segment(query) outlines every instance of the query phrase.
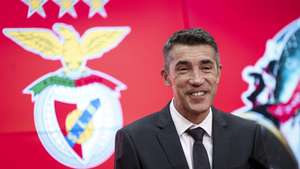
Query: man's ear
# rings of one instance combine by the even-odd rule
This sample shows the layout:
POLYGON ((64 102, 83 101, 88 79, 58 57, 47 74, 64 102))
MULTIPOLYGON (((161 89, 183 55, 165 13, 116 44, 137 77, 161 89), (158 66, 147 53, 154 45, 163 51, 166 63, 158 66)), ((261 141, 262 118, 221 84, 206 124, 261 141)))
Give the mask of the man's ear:
POLYGON ((221 65, 223 64, 219 64, 218 69, 219 67, 219 71, 221 71, 223 66, 221 65))
POLYGON ((161 72, 161 76, 163 77, 164 83, 166 86, 170 86, 171 84, 169 79, 169 75, 168 72, 164 69, 162 69, 161 72))
POLYGON ((218 73, 217 77, 218 75, 217 83, 219 83, 221 76, 222 65, 220 63, 218 66, 218 73))

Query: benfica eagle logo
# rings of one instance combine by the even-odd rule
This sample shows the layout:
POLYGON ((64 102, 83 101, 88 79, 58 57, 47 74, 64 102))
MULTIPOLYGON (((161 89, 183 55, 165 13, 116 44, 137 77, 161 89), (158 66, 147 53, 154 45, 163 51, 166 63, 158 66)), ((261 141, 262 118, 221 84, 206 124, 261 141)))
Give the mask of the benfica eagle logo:
POLYGON ((105 53, 116 47, 126 36, 130 31, 130 27, 96 27, 88 29, 81 37, 73 26, 62 23, 55 23, 52 30, 44 28, 6 28, 2 32, 10 39, 26 50, 49 60, 60 60, 62 64, 62 68, 54 72, 49 73, 38 79, 24 89, 23 93, 32 95, 32 100, 34 103, 34 117, 35 125, 39 138, 47 152, 55 159, 66 166, 74 168, 87 168, 94 167, 102 163, 112 155, 114 147, 114 137, 116 130, 122 127, 122 109, 119 101, 120 91, 126 89, 126 85, 107 74, 89 68, 85 65, 88 60, 99 58, 105 53))

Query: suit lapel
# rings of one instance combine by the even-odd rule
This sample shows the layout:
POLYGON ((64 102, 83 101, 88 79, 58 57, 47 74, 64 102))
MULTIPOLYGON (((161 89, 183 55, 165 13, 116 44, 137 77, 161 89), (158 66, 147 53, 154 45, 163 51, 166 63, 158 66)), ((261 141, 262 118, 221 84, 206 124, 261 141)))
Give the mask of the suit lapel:
MULTIPOLYGON (((169 105, 167 105, 160 113, 158 117, 157 125, 160 129, 157 134, 157 138, 163 149, 170 163, 174 169, 189 169, 188 166, 176 129, 171 117, 169 110, 169 105)), ((214 108, 212 108, 213 114, 213 128, 212 132, 213 140, 213 169, 226 169, 226 163, 228 154, 231 154, 229 144, 230 146, 230 134, 227 128, 227 122, 222 112, 220 112, 214 108)))
POLYGON ((227 146, 230 145, 230 134, 227 128, 227 122, 222 113, 217 110, 213 108, 213 129, 212 133, 213 139, 213 169, 221 169, 226 168, 226 157, 230 154, 232 154, 232 152, 230 152, 230 147, 227 146))
POLYGON ((160 113, 158 118, 157 125, 160 129, 157 134, 157 136, 158 140, 162 147, 170 163, 174 169, 188 169, 188 165, 180 142, 179 137, 169 111, 169 103, 160 113))

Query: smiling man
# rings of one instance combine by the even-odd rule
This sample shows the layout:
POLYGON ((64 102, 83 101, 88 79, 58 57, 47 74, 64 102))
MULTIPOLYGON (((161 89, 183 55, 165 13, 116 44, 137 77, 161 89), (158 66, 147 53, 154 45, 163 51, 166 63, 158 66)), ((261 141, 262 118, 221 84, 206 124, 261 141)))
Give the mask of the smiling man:
POLYGON ((173 103, 177 111, 183 116, 190 121, 195 123, 199 123, 203 121, 208 114, 214 98, 216 91, 218 83, 219 83, 221 66, 217 60, 217 48, 207 44, 190 45, 182 44, 175 44, 170 51, 171 46, 166 45, 165 49, 166 63, 165 68, 162 72, 166 85, 171 86, 174 96, 174 101, 173 103))
POLYGON ((154 113, 127 126, 117 132, 116 139, 115 168, 118 169, 247 169, 252 168, 260 169, 269 168, 269 164, 265 152, 264 140, 268 134, 265 130, 255 123, 220 111, 213 107, 213 103, 214 99, 220 79, 221 67, 217 45, 211 35, 202 29, 189 29, 175 32, 166 43, 163 51, 165 64, 161 74, 164 80, 165 84, 171 88, 173 93, 173 98, 169 104, 159 112, 154 113))

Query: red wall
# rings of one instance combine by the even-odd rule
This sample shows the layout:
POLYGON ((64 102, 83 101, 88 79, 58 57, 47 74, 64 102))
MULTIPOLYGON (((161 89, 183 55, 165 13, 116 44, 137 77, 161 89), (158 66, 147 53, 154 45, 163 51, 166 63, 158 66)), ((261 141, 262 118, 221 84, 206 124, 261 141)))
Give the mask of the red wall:
MULTIPOLYGON (((128 89, 121 92, 121 103, 123 111, 124 125, 161 108, 171 99, 171 90, 164 86, 160 74, 163 58, 161 50, 163 45, 172 32, 185 27, 201 27, 206 29, 215 37, 220 49, 221 61, 223 65, 222 78, 215 104, 220 108, 226 111, 231 111, 243 106, 241 95, 248 87, 241 77, 241 72, 245 66, 254 64, 262 55, 265 49, 266 41, 271 38, 283 27, 300 16, 300 2, 296 0, 281 1, 277 0, 234 1, 216 0, 209 1, 189 0, 153 0, 133 1, 111 0, 105 7, 109 17, 105 18, 98 15, 88 19, 88 6, 81 1, 75 6, 78 17, 74 18, 67 14, 58 19, 59 7, 49 0, 44 6, 46 19, 34 13, 31 17, 26 18, 28 8, 25 4, 17 0, 3 1, 0 7, 0 28, 16 28, 41 27, 50 29, 54 23, 61 22, 73 25, 81 35, 89 28, 97 26, 129 26, 132 30, 127 36, 116 48, 105 54, 102 58, 88 61, 87 65, 93 69, 101 71, 113 76, 127 85, 128 89)), ((22 93, 23 89, 38 78, 61 67, 60 62, 47 60, 25 50, 0 33, 1 67, 1 84, 0 155, 1 161, 0 168, 63 168, 65 167, 50 156, 40 142, 35 130, 33 113, 34 105, 31 101, 31 96, 22 93)), ((107 161, 97 167, 99 169, 113 168, 113 155, 107 161)))

